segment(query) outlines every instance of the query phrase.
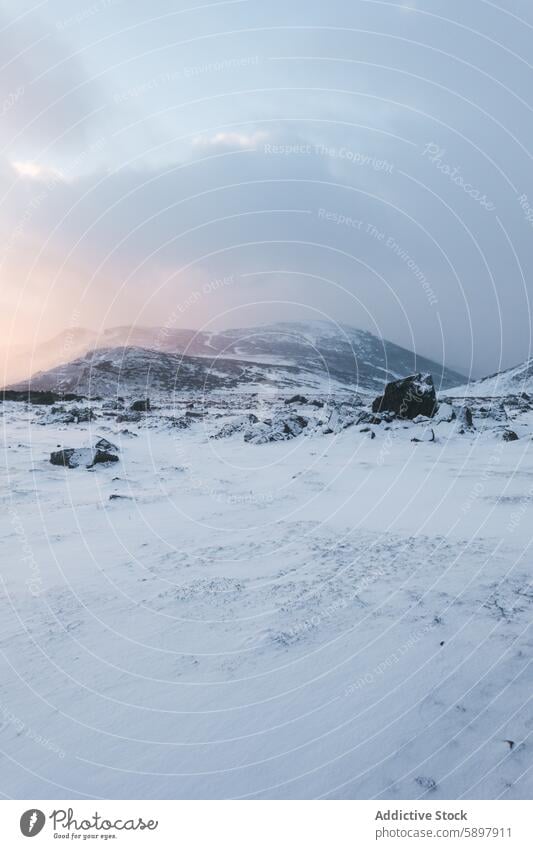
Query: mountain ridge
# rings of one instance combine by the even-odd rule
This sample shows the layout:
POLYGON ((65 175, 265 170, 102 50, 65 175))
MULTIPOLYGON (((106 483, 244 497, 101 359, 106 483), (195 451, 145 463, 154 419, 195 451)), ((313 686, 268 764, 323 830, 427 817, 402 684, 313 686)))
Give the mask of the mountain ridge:
MULTIPOLYGON (((161 327, 134 327, 122 326, 109 329, 100 334, 85 330, 67 329, 44 345, 45 361, 44 368, 33 370, 33 375, 10 382, 11 388, 30 383, 35 387, 37 378, 41 386, 46 383, 45 373, 78 362, 78 367, 91 352, 127 348, 198 358, 232 360, 262 365, 264 369, 299 368, 308 376, 312 373, 350 387, 368 391, 379 391, 386 382, 420 371, 432 371, 438 390, 464 384, 465 376, 434 361, 366 331, 342 324, 322 320, 307 322, 282 322, 217 331, 197 331, 188 329, 161 327)), ((34 361, 40 355, 36 350, 34 361)))

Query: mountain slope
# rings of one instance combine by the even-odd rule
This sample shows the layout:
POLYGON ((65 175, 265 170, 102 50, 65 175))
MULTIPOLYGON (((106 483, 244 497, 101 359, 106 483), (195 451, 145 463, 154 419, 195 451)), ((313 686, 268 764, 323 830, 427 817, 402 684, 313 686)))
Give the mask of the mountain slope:
POLYGON ((332 376, 340 381, 354 383, 361 389, 380 391, 384 383, 420 371, 428 371, 433 374, 437 388, 450 388, 464 381, 464 377, 456 372, 385 339, 381 339, 369 332, 327 321, 286 322, 256 327, 222 331, 211 340, 212 344, 224 345, 224 355, 235 355, 264 360, 276 356, 284 361, 328 371, 332 376))
MULTIPOLYGON (((259 364, 265 372, 275 369, 303 370, 305 379, 312 374, 321 382, 328 379, 365 391, 379 392, 385 382, 419 371, 428 371, 433 374, 437 388, 445 389, 464 383, 464 376, 431 360, 365 331, 327 321, 291 322, 213 332, 168 328, 141 328, 117 327, 98 334, 88 331, 67 331, 34 353, 32 361, 38 363, 43 353, 44 373, 51 368, 54 373, 47 377, 41 372, 32 379, 32 387, 49 388, 49 382, 57 378, 57 366, 66 362, 83 360, 93 350, 134 349, 213 360, 236 360, 259 364)), ((161 368, 167 370, 170 362, 162 357, 161 368)))
POLYGON ((448 394, 458 397, 496 397, 512 395, 519 395, 524 392, 528 394, 533 394, 533 358, 530 358, 520 365, 498 372, 476 381, 453 388, 448 394))
POLYGON ((144 396, 156 391, 165 394, 184 391, 201 392, 238 388, 242 391, 257 391, 270 386, 282 391, 294 392, 301 389, 323 393, 342 391, 346 386, 325 374, 291 365, 267 365, 235 359, 192 357, 133 347, 100 349, 59 367, 36 375, 28 382, 18 384, 13 388, 75 393, 91 397, 136 394, 144 396))

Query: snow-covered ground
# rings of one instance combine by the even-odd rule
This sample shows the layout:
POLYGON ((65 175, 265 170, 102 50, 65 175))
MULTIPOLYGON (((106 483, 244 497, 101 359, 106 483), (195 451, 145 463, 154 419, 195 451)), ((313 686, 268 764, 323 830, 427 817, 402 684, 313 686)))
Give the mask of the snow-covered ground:
POLYGON ((533 493, 533 411, 509 412, 518 441, 503 442, 501 422, 476 420, 476 430, 460 434, 458 421, 433 425, 436 441, 426 443, 427 424, 359 425, 328 435, 309 427, 297 439, 260 445, 244 442, 242 430, 219 440, 210 437, 243 411, 230 398, 184 430, 153 412, 139 424, 118 424, 110 417, 79 425, 60 424, 41 408, 5 402, 1 408, 5 445, 1 521, 0 713, 1 793, 18 798, 419 798, 531 798, 531 601, 531 509, 533 493), (49 454, 57 448, 92 445, 101 436, 119 446, 119 464, 69 469, 50 465, 49 454))

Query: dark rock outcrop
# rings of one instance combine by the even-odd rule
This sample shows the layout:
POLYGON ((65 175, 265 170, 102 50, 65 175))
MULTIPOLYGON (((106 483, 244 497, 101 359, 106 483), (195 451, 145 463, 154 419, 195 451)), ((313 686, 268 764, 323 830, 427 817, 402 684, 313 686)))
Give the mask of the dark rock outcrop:
POLYGON ((515 441, 519 439, 519 438, 515 431, 509 430, 505 430, 502 435, 502 439, 507 442, 515 441))
POLYGON ((388 412, 393 413, 400 418, 412 420, 418 416, 433 417, 437 409, 437 400, 432 376, 428 373, 424 374, 419 373, 387 384, 383 394, 374 400, 372 407, 374 413, 388 412))

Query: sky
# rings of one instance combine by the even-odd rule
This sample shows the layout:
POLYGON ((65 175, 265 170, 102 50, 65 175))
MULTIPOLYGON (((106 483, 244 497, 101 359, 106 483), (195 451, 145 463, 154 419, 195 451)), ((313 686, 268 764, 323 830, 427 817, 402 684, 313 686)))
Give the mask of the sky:
POLYGON ((381 0, 239 0, 235 2, 107 0, 2 1, 0 18, 0 347, 15 349, 41 342, 68 327, 100 329, 117 325, 158 325, 171 320, 178 327, 225 328, 285 320, 331 319, 366 329, 475 377, 494 372, 530 357, 533 265, 532 72, 533 8, 528 0, 419 0, 404 3, 381 0))

